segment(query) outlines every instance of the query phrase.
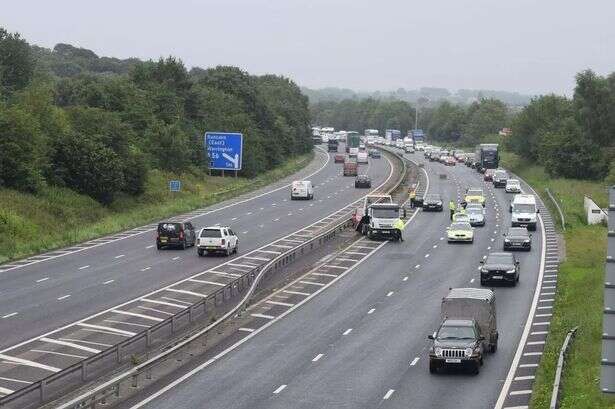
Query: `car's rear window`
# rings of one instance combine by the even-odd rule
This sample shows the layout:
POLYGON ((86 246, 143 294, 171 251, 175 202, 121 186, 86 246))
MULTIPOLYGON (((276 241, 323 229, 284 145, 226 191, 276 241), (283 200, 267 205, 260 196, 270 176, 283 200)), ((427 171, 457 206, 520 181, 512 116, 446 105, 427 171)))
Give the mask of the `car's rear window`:
POLYGON ((203 229, 201 233, 200 237, 205 238, 217 238, 222 237, 221 235, 221 231, 218 229, 203 229))
POLYGON ((440 195, 436 194, 428 194, 425 196, 425 200, 440 200, 440 195))
POLYGON ((161 232, 171 232, 169 233, 175 232, 179 232, 181 229, 181 224, 179 223, 159 223, 158 227, 158 231, 161 232))
POLYGON ((483 195, 483 191, 480 189, 469 189, 467 193, 468 195, 473 196, 481 196, 483 195))

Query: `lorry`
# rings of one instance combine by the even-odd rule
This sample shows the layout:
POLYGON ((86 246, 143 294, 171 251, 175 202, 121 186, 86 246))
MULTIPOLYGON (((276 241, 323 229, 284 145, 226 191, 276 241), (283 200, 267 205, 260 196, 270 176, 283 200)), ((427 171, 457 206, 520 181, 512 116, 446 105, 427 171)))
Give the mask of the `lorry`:
POLYGON ((441 323, 437 330, 427 338, 433 341, 429 351, 429 370, 432 374, 443 368, 469 368, 474 374, 478 374, 483 363, 483 356, 485 352, 496 353, 499 335, 497 329, 495 293, 489 289, 471 288, 452 288, 442 300, 441 305, 441 323))
POLYGON ((481 144, 476 147, 474 160, 475 160, 477 170, 483 174, 486 169, 497 169, 499 165, 499 159, 498 144, 481 144))
POLYGON ((346 151, 351 157, 355 157, 359 151, 359 147, 361 143, 360 136, 357 132, 353 131, 349 131, 346 136, 346 151))
POLYGON ((356 209, 353 215, 353 226, 357 231, 371 239, 380 238, 399 240, 396 230, 393 225, 405 212, 399 204, 393 202, 390 195, 383 195, 377 194, 375 195, 367 195, 361 208, 356 209))
POLYGON ((387 129, 386 131, 385 129, 385 140, 388 141, 387 145, 394 146, 395 146, 396 142, 397 139, 401 139, 401 132, 398 130, 391 129, 387 129))
POLYGON ((347 160, 344 162, 343 169, 343 176, 357 176, 358 174, 358 163, 354 160, 347 160))
POLYGON ((410 131, 409 130, 410 136, 411 135, 414 142, 414 148, 417 150, 423 150, 425 143, 425 135, 422 129, 414 129, 410 131))
POLYGON ((403 139, 404 147, 404 151, 407 153, 414 153, 415 150, 414 145, 414 140, 412 139, 413 138, 408 136, 403 139))

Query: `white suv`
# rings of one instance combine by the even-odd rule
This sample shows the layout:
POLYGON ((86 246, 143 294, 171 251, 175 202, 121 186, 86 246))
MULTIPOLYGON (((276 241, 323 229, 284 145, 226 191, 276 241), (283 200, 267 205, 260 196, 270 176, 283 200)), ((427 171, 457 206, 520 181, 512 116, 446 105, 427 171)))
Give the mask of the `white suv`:
POLYGON ((235 234, 229 227, 219 226, 214 226, 210 227, 205 227, 199 231, 197 242, 197 251, 199 256, 203 256, 210 253, 216 252, 220 252, 227 256, 233 253, 237 253, 239 242, 238 238, 235 234))

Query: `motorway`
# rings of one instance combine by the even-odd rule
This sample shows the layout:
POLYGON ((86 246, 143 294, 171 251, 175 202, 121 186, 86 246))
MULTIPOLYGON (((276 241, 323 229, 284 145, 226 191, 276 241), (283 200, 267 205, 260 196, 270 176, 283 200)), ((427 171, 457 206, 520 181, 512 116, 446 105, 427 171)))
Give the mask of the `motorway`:
MULTIPOLYGON (((155 250, 154 231, 147 227, 125 238, 102 241, 98 245, 64 253, 60 256, 13 268, 0 268, 0 373, 0 397, 102 349, 107 344, 88 341, 93 332, 104 334, 111 338, 128 334, 145 326, 142 320, 161 320, 178 306, 182 308, 192 301, 193 292, 181 290, 172 302, 158 302, 159 308, 149 308, 150 313, 138 314, 115 310, 107 313, 107 327, 91 327, 81 329, 82 335, 71 333, 71 339, 55 339, 53 331, 125 302, 222 264, 235 258, 213 257, 199 258, 195 249, 181 250, 155 250)), ((354 188, 354 179, 341 176, 341 165, 333 163, 333 156, 318 149, 315 161, 306 169, 298 173, 294 178, 309 178, 315 184, 315 199, 311 201, 290 201, 289 178, 274 185, 233 200, 221 203, 209 209, 188 214, 196 228, 215 224, 230 225, 238 235, 241 241, 239 259, 245 254, 317 221, 363 196, 368 191, 354 188)), ((375 187, 390 176, 391 163, 384 157, 362 167, 372 178, 375 187)), ((219 285, 214 281, 200 281, 199 284, 219 285)), ((233 272, 226 272, 226 277, 233 276, 233 272)), ((235 272, 241 272, 242 268, 238 266, 235 272)))
MULTIPOLYGON (((427 354, 429 343, 426 337, 436 329, 440 321, 440 301, 450 287, 479 287, 478 264, 489 251, 501 251, 503 234, 510 224, 508 205, 510 195, 483 182, 482 176, 462 165, 451 167, 424 161, 420 152, 406 157, 424 163, 429 179, 429 193, 441 193, 446 205, 449 199, 459 199, 468 186, 483 186, 487 194, 487 223, 485 227, 476 227, 474 244, 447 244, 444 230, 449 224, 447 212, 437 213, 418 212, 405 231, 406 242, 385 244, 374 248, 364 260, 345 272, 343 277, 287 315, 211 364, 205 364, 163 389, 160 381, 123 406, 127 408, 182 409, 206 407, 225 409, 282 408, 494 408, 519 344, 533 298, 540 269, 543 240, 541 228, 533 233, 532 252, 516 254, 521 263, 521 277, 517 287, 496 287, 498 329, 501 336, 497 353, 486 356, 480 374, 454 373, 429 374, 427 354)), ((541 308, 549 309, 553 302, 546 299, 541 308)))

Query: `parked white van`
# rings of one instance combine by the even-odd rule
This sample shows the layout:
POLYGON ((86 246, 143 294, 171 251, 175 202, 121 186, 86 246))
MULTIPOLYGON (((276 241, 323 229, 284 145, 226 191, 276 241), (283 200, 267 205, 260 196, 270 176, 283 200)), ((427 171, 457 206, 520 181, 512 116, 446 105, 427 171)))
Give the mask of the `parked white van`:
POLYGON ((310 200, 314 198, 314 193, 313 186, 311 181, 294 181, 291 185, 291 200, 300 199, 305 199, 310 200))
POLYGON ((511 227, 527 227, 528 230, 536 230, 538 208, 536 202, 535 196, 530 194, 516 194, 510 206, 510 210, 512 214, 511 219, 511 227))

